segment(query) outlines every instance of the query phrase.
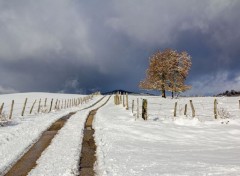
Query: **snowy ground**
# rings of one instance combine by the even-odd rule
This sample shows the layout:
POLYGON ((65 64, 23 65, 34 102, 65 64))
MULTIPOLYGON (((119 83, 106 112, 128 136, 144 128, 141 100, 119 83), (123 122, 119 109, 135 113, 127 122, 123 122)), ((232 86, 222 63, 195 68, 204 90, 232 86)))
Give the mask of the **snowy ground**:
POLYGON ((55 137, 50 145, 44 152, 37 162, 36 168, 32 170, 29 174, 29 176, 67 176, 78 175, 79 159, 80 159, 82 143, 84 125, 87 117, 90 111, 102 105, 106 101, 108 97, 105 97, 101 102, 94 106, 88 109, 80 111, 74 115, 68 120, 64 126, 55 137))
POLYGON ((36 115, 38 110, 39 101, 41 98, 41 106, 43 106, 45 102, 45 98, 47 98, 46 106, 46 110, 50 108, 51 99, 53 99, 53 107, 55 106, 56 100, 60 100, 61 102, 67 100, 75 98, 87 97, 85 96, 87 95, 69 94, 49 93, 17 93, 15 94, 6 94, 0 95, 0 107, 4 102, 3 112, 7 117, 9 116, 11 107, 12 100, 14 100, 13 117, 20 117, 23 107, 24 103, 26 98, 28 98, 24 115, 27 116, 31 116, 29 112, 35 100, 36 100, 36 102, 32 112, 32 115, 36 115))
MULTIPOLYGON (((222 116, 229 118, 215 120, 213 112, 214 97, 197 98, 164 99, 159 97, 143 96, 129 96, 129 110, 127 110, 121 105, 115 106, 113 103, 113 98, 97 112, 93 125, 95 129, 95 138, 97 146, 97 161, 95 169, 99 176, 129 176, 184 175, 202 175, 230 175, 237 176, 240 172, 240 116, 239 101, 240 97, 230 98, 218 98, 218 108, 222 116), (144 121, 140 118, 136 118, 136 101, 138 97, 141 105, 142 98, 148 99, 148 121, 144 121), (196 118, 191 118, 191 111, 189 103, 190 99, 192 100, 196 111, 196 118), (173 108, 176 101, 178 102, 177 111, 177 117, 173 117, 173 108), (188 109, 187 116, 183 116, 185 104, 188 104, 188 109), (133 114, 131 107, 133 99, 135 103, 133 114)), ((89 109, 81 110, 70 118, 62 129, 57 134, 50 145, 44 152, 37 162, 39 164, 28 174, 32 176, 62 176, 78 175, 78 166, 81 150, 82 132, 86 118, 89 111, 101 105, 107 98, 106 96, 102 102, 89 109)), ((53 122, 72 111, 79 110, 92 104, 103 96, 97 96, 88 103, 78 107, 54 111, 48 114, 28 114, 24 117, 20 117, 20 112, 15 111, 12 121, 6 126, 0 126, 0 173, 16 161, 40 136, 53 122)), ((0 96, 0 104, 2 100, 10 103, 13 97, 19 102, 19 108, 21 110, 25 97, 32 97, 32 100, 47 97, 47 94, 32 94, 13 94, 0 96)), ((56 95, 48 94, 62 99, 75 98, 76 95, 56 95)))
MULTIPOLYGON (((71 112, 82 109, 89 106, 101 98, 103 96, 96 96, 87 103, 76 107, 65 109, 60 110, 56 110, 50 113, 44 114, 36 114, 28 115, 21 117, 19 113, 16 112, 13 117, 12 120, 0 128, 0 175, 2 175, 3 171, 10 167, 15 162, 31 147, 33 143, 35 143, 44 131, 51 126, 51 124, 63 116, 71 112)), ((27 97, 32 98, 40 98, 44 97, 51 98, 58 97, 63 98, 69 98, 86 97, 86 95, 73 95, 57 94, 35 93, 31 93, 29 94, 17 94, 1 95, 1 99, 7 102, 14 97, 17 102, 21 102, 27 97)))
POLYGON ((183 108, 186 102, 187 104, 191 98, 183 98, 176 100, 168 99, 164 99, 157 97, 142 97, 130 96, 130 101, 143 98, 148 99, 148 110, 149 120, 144 122, 141 118, 136 120, 132 113, 131 108, 127 111, 120 105, 117 106, 113 105, 113 99, 105 106, 99 110, 96 116, 94 125, 95 127, 95 135, 97 146, 97 152, 98 162, 95 168, 99 176, 107 175, 112 176, 131 176, 135 175, 140 176, 173 175, 183 175, 187 176, 192 175, 223 175, 221 176, 232 175, 237 176, 240 172, 240 111, 238 101, 240 97, 230 98, 218 98, 218 109, 224 108, 224 112, 231 118, 222 120, 214 120, 213 109, 214 98, 210 97, 202 98, 192 98, 196 111, 196 118, 191 119, 191 110, 188 108, 188 117, 183 116, 183 108), (173 118, 173 109, 175 101, 178 101, 177 117, 173 118))

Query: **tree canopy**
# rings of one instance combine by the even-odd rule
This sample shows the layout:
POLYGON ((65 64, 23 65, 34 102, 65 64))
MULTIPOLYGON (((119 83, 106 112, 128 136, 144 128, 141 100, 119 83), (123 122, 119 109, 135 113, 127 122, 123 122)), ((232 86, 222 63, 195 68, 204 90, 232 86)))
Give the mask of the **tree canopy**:
POLYGON ((168 91, 172 92, 172 96, 173 98, 174 94, 180 93, 187 90, 191 88, 191 86, 185 85, 185 81, 188 75, 191 65, 191 58, 186 51, 178 53, 177 51, 171 49, 167 49, 163 51, 158 51, 151 56, 149 60, 149 67, 146 72, 146 76, 145 80, 141 81, 139 86, 143 89, 152 90, 160 90, 162 93, 162 97, 166 97, 166 91, 168 91))

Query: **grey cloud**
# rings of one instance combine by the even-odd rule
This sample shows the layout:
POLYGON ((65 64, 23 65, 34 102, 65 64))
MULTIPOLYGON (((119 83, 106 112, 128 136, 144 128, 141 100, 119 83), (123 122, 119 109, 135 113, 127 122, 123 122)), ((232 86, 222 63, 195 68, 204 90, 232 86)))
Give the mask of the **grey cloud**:
MULTIPOLYGON (((207 94, 207 90, 197 88, 198 80, 209 80, 205 82, 205 87, 212 85, 210 80, 216 80, 216 85, 225 84, 218 78, 222 72, 228 75, 225 82, 229 81, 229 85, 238 85, 239 71, 240 43, 239 18, 240 14, 239 10, 240 4, 239 0, 201 0, 163 0, 159 1, 151 0, 147 1, 141 0, 116 0, 90 1, 84 0, 80 1, 74 0, 44 0, 40 1, 28 0, 9 0, 0 2, 0 72, 1 86, 8 87, 20 91, 86 92, 98 89, 105 91, 118 88, 133 90, 138 90, 138 82, 145 77, 145 70, 148 65, 148 58, 155 50, 170 47, 180 51, 185 50, 192 56, 193 65, 187 82, 193 85, 193 89, 188 93, 197 94, 201 89, 207 94)), ((223 90, 228 87, 221 86, 223 90)), ((219 89, 212 92, 220 91, 219 89)))

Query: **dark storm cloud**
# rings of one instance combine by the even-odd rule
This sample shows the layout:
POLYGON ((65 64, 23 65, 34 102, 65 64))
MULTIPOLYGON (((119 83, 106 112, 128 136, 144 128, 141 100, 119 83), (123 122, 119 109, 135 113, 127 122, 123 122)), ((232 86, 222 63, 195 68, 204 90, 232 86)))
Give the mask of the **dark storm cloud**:
POLYGON ((101 1, 95 0, 90 1, 84 0, 43 0, 39 1, 29 0, 10 0, 6 1, 0 0, 0 80, 0 92, 29 91, 43 91, 86 92, 98 89, 105 91, 120 88, 134 90, 138 90, 138 82, 144 78, 149 56, 158 49, 163 49, 170 47, 180 51, 185 50, 191 55, 193 64, 188 81, 194 87, 188 94, 204 94, 220 92, 226 89, 239 89, 240 83, 239 59, 240 55, 240 30, 239 13, 240 4, 239 0, 205 0, 201 1, 193 0, 150 0, 146 1, 142 0, 105 0, 101 1))

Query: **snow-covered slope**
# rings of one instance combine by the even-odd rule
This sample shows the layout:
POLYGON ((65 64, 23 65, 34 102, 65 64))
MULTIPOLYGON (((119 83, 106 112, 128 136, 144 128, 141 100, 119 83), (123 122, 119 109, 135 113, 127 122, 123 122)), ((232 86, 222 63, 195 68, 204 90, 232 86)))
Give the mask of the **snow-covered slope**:
MULTIPOLYGON (((49 113, 41 113, 39 114, 35 113, 31 115, 27 115, 23 117, 21 117, 19 112, 14 114, 12 119, 8 123, 3 126, 0 126, 0 175, 24 154, 32 144, 36 142, 41 135, 46 129, 50 127, 51 124, 57 120, 70 112, 77 111, 89 106, 101 98, 103 96, 95 96, 93 99, 84 104, 75 107, 59 110, 54 110, 49 113)), ((25 94, 15 94, 1 95, 1 99, 5 102, 10 102, 14 98, 16 102, 19 102, 19 107, 22 106, 24 100, 27 96, 30 100, 44 98, 52 99, 50 98, 67 99, 83 97, 86 97, 86 95, 64 94, 37 93, 27 93, 25 94)))
POLYGON ((104 107, 98 111, 95 120, 95 134, 97 146, 97 152, 98 162, 95 168, 100 176, 108 175, 109 176, 145 176, 168 175, 190 175, 194 176, 203 175, 220 175, 224 176, 229 175, 239 175, 240 171, 240 109, 238 109, 238 101, 239 97, 231 98, 218 98, 218 102, 219 108, 223 107, 230 113, 230 118, 226 120, 215 120, 213 113, 213 105, 214 97, 202 98, 192 98, 196 111, 196 118, 191 119, 191 110, 188 108, 188 117, 184 117, 182 109, 190 98, 182 98, 178 100, 164 99, 157 97, 142 97, 130 96, 129 101, 144 98, 148 99, 148 112, 149 120, 144 122, 141 118, 136 120, 131 111, 131 105, 128 111, 120 105, 116 107, 113 103, 113 99, 104 107), (178 101, 177 117, 173 118, 173 109, 175 101, 178 101))
MULTIPOLYGON (((214 119, 213 107, 214 97, 183 98, 177 99, 162 99, 161 97, 147 96, 129 96, 129 110, 127 110, 121 105, 117 106, 113 104, 113 96, 107 104, 98 110, 93 125, 95 129, 95 138, 97 146, 97 162, 95 168, 98 175, 102 176, 106 175, 111 176, 132 176, 183 175, 221 175, 223 176, 228 175, 237 176, 240 172, 240 120, 239 97, 223 97, 217 98, 218 102, 217 106, 221 116, 228 117, 224 119, 214 119), (141 103, 143 98, 148 99, 148 120, 144 121, 141 117, 141 103), (196 117, 192 119, 191 114, 192 114, 189 102, 190 98, 193 102, 196 113, 196 117), (140 118, 136 118, 136 101, 139 97, 140 105, 140 118), (177 102, 177 116, 173 118, 173 110, 175 102, 177 102), (188 105, 187 116, 184 115, 184 109, 186 103, 188 105), (135 103, 133 114, 131 107, 133 99, 135 103)), ((13 117, 12 121, 6 126, 0 127, 0 173, 8 167, 15 161, 38 139, 42 132, 48 128, 53 122, 72 111, 79 110, 90 105, 100 99, 103 96, 95 96, 93 100, 81 106, 67 109, 58 110, 45 114, 38 114, 36 113, 22 117, 17 112, 13 117)), ((55 137, 50 145, 37 162, 39 164, 28 175, 77 175, 77 169, 80 155, 83 125, 89 111, 102 103, 94 107, 79 112, 71 117, 55 137)), ((19 102, 19 108, 21 108, 25 98, 30 96, 33 100, 37 98, 46 98, 47 94, 36 94, 32 94, 18 95, 14 95, 15 100, 19 102)), ((64 99, 75 98, 75 95, 62 95, 58 94, 55 98, 62 98, 64 99)), ((1 96, 1 100, 12 102, 13 95, 1 96)), ((48 94, 52 97, 56 95, 48 94)))
POLYGON ((50 107, 51 99, 53 99, 53 105, 55 105, 56 100, 60 100, 61 102, 67 100, 71 99, 76 98, 86 97, 88 95, 70 94, 50 93, 18 93, 14 94, 6 94, 0 95, 0 106, 4 103, 3 113, 9 115, 11 106, 12 100, 14 100, 13 117, 19 117, 21 114, 26 97, 27 98, 28 98, 25 112, 25 116, 28 115, 29 115, 30 110, 35 100, 36 100, 36 103, 34 107, 33 112, 32 114, 36 114, 38 107, 39 100, 41 99, 41 105, 44 105, 45 101, 45 98, 47 98, 47 100, 46 104, 48 108, 50 107))

